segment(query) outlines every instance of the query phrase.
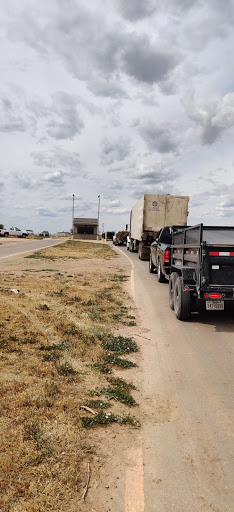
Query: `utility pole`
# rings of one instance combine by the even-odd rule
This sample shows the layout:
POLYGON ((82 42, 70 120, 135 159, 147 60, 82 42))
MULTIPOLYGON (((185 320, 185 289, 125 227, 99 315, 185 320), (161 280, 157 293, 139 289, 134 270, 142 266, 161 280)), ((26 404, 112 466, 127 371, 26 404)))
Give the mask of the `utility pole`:
POLYGON ((97 241, 99 238, 99 222, 100 208, 100 195, 98 195, 98 228, 97 237, 97 241))
POLYGON ((73 197, 72 212, 72 237, 74 234, 74 199, 75 195, 73 193, 73 197))

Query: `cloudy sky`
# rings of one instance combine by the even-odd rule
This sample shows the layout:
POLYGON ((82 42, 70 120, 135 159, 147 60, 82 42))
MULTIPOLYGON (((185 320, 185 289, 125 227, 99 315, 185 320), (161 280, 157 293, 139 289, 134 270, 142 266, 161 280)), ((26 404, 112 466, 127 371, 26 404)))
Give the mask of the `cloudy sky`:
POLYGON ((72 195, 75 194, 75 216, 97 217, 98 199, 100 194, 100 227, 103 222, 105 230, 122 230, 129 221, 129 210, 144 193, 166 193, 190 196, 189 211, 189 224, 197 223, 234 225, 234 0, 39 0, 0 0, 0 60, 1 70, 0 95, 0 222, 9 227, 16 225, 25 229, 57 231, 70 229, 72 222, 72 195))

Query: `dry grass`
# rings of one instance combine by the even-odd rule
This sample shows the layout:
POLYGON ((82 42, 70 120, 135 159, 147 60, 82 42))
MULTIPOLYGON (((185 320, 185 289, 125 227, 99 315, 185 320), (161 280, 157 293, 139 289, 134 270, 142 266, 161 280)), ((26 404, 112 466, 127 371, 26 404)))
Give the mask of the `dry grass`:
POLYGON ((113 257, 113 251, 104 245, 72 242, 41 251, 43 258, 55 258, 59 268, 42 268, 42 260, 33 259, 33 269, 25 268, 23 272, 0 273, 0 305, 1 309, 0 340, 1 401, 0 412, 1 449, 2 453, 0 462, 1 492, 0 510, 7 512, 55 512, 64 511, 73 497, 82 495, 81 488, 85 478, 82 472, 82 464, 90 450, 80 414, 80 405, 86 403, 90 392, 107 384, 105 376, 93 367, 103 359, 102 339, 113 329, 113 315, 126 316, 128 312, 122 303, 123 293, 118 280, 111 274, 92 273, 92 261, 89 275, 80 276, 78 263, 74 262, 74 258, 104 257, 108 259, 113 257), (62 271, 61 258, 72 258, 72 276, 68 270, 62 271), (19 290, 18 294, 11 293, 11 288, 19 290))
POLYGON ((89 259, 105 258, 110 259, 116 257, 116 253, 112 251, 109 247, 103 243, 96 243, 84 242, 73 240, 69 240, 57 246, 53 246, 49 248, 41 250, 27 257, 30 258, 44 258, 48 259, 65 258, 80 259, 84 258, 89 259))

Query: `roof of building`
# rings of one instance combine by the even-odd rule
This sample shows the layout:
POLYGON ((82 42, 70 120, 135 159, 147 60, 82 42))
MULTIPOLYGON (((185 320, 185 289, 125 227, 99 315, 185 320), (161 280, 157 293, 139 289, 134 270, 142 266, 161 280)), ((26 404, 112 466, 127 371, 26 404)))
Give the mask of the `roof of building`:
POLYGON ((74 218, 74 224, 85 225, 98 225, 98 219, 94 218, 74 218))

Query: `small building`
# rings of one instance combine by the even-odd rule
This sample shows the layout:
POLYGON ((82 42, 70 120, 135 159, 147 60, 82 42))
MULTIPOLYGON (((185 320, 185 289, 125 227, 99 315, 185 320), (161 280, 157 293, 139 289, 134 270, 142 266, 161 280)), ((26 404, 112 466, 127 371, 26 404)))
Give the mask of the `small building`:
POLYGON ((73 239, 93 240, 97 240, 98 230, 98 219, 94 218, 74 218, 73 223, 73 239))

